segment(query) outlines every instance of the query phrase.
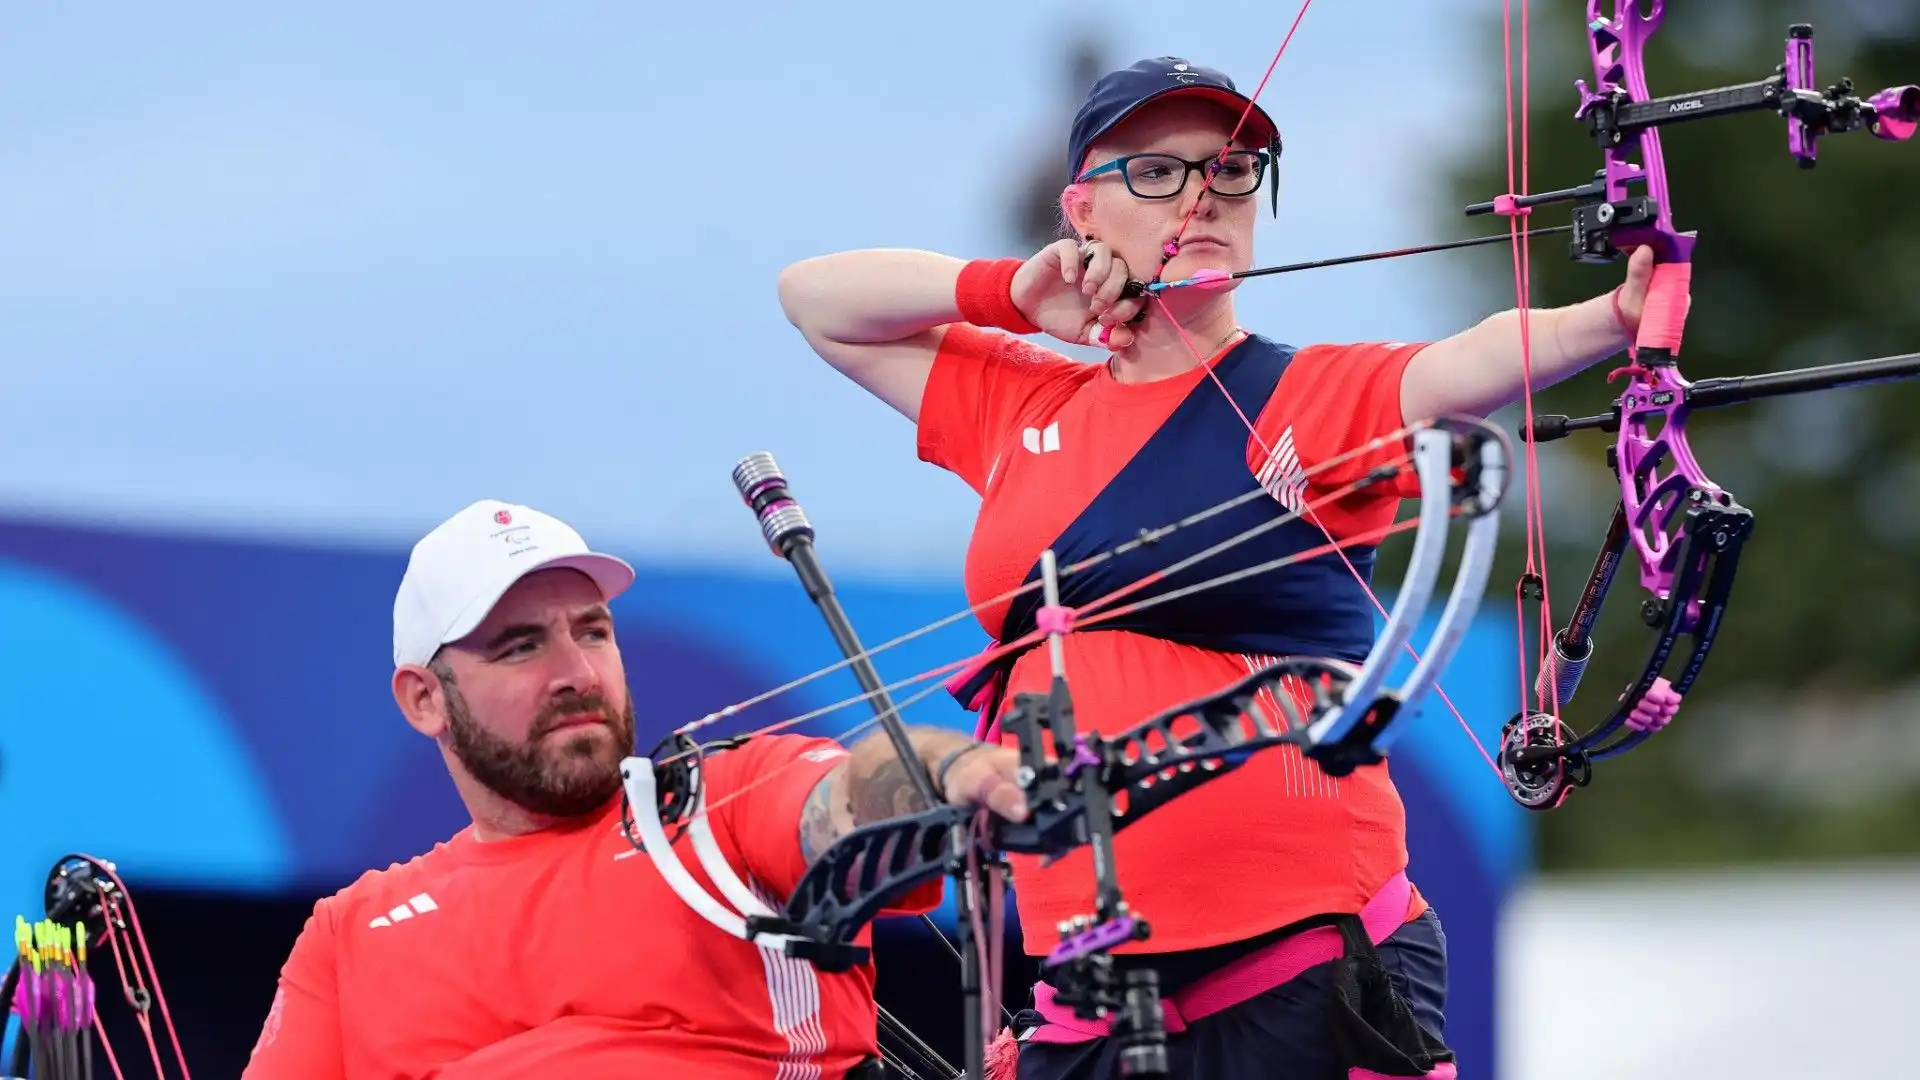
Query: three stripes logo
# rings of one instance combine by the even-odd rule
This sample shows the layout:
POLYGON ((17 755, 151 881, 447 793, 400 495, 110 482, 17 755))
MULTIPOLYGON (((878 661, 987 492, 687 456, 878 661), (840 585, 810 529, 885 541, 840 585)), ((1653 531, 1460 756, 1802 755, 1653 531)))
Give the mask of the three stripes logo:
POLYGON ((369 922, 369 928, 381 928, 435 911, 439 906, 427 893, 421 893, 394 907, 385 915, 376 917, 369 922))

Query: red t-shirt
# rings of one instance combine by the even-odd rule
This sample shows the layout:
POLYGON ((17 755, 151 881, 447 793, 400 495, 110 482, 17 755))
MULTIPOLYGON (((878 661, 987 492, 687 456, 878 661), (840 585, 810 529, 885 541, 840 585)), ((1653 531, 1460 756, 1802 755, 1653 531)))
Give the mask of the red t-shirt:
MULTIPOLYGON (((1220 394, 1205 367, 1147 384, 1119 384, 1104 364, 1084 364, 1006 334, 950 324, 928 380, 918 423, 919 456, 960 476, 983 497, 964 567, 967 595, 977 606, 1017 588, 1064 530, 1103 530, 1101 551, 1168 522, 1110 506, 1088 510, 1191 395, 1220 394)), ((1153 937, 1118 952, 1173 952, 1242 940, 1322 912, 1356 912, 1406 861, 1404 809, 1384 763, 1333 779, 1289 746, 1260 752, 1234 773, 1184 795, 1118 834, 1115 860, 1131 906, 1153 925, 1153 937), (1205 848, 1205 873, 1192 873, 1197 845, 1205 848)), ((1273 497, 1291 508, 1354 480, 1377 463, 1405 458, 1404 444, 1394 440, 1321 473, 1314 466, 1401 429, 1400 375, 1420 344, 1309 346, 1292 353, 1269 399, 1241 409, 1259 434, 1229 454, 1196 459, 1191 468, 1251 471, 1273 497)), ((1240 680, 1272 655, 1216 651, 1096 624, 1065 637, 1065 668, 1079 728, 1110 733, 1240 680)), ((1012 858, 1021 925, 1044 929, 1094 909, 1092 859, 1084 847, 1044 869, 1034 858, 1012 858)), ((1402 497, 1419 493, 1410 469, 1391 485, 1313 509, 1314 521, 1340 539, 1395 522, 1402 497)), ((1046 691, 1051 675, 1047 649, 1022 654, 1011 671, 1007 694, 1046 691)), ((996 602, 979 612, 983 627, 998 639, 1010 605, 996 602)), ((1287 588, 1276 573, 1249 579, 1248 588, 1287 588)), ((1026 947, 1037 955, 1051 947, 1050 934, 1030 933, 1026 947)), ((1192 480, 1178 448, 1153 450, 1176 457, 1174 476, 1192 480)), ((1286 351, 1257 338, 1235 347, 1286 351)), ((1224 420, 1245 435, 1245 424, 1229 412, 1224 420)), ((1409 918, 1425 910, 1417 894, 1409 918)))
MULTIPOLYGON (((832 975, 727 935, 698 916, 663 882, 649 858, 620 835, 618 798, 605 811, 574 824, 514 839, 479 843, 468 830, 407 863, 368 873, 344 890, 317 903, 286 964, 244 1080, 487 1080, 551 1075, 580 1080, 650 1076, 758 1080, 837 1076, 877 1050, 872 966, 832 975)), ((710 815, 716 841, 742 879, 775 896, 787 896, 806 869, 798 839, 801 807, 812 788, 847 753, 829 739, 765 735, 708 758, 704 772, 712 803, 768 773, 776 777, 719 806, 710 815)), ((939 901, 938 881, 909 897, 903 911, 927 910, 939 901)), ((675 845, 685 867, 714 893, 685 837, 675 845)))

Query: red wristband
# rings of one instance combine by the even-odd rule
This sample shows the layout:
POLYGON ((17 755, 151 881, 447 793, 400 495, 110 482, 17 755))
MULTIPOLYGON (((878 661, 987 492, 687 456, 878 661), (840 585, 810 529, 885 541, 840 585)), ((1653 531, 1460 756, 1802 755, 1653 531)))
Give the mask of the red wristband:
POLYGON ((972 260, 961 269, 956 285, 955 300, 962 319, 976 326, 1004 329, 1020 334, 1034 334, 1041 329, 1021 313, 1009 296, 1012 277, 1024 263, 1022 259, 1009 258, 994 260, 972 260))

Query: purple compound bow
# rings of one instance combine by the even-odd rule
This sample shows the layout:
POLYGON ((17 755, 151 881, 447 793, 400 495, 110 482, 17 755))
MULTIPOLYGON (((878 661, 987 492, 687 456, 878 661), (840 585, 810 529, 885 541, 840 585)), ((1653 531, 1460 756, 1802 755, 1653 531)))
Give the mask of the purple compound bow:
MULTIPOLYGON (((1591 779, 1591 762, 1632 749, 1670 721, 1700 672, 1725 612, 1742 545, 1752 529, 1753 514, 1705 474, 1689 446, 1685 424, 1693 407, 1744 400, 1725 380, 1694 384, 1680 373, 1677 360, 1688 310, 1691 260, 1697 234, 1675 228, 1659 127, 1763 110, 1778 113, 1787 123, 1789 153, 1803 169, 1814 167, 1821 137, 1863 130, 1889 142, 1910 139, 1920 116, 1920 86, 1894 87, 1862 100, 1848 79, 1822 90, 1815 83, 1812 26, 1790 26, 1782 62, 1771 76, 1755 82, 1658 98, 1649 96, 1643 50, 1662 23, 1666 0, 1655 0, 1643 14, 1638 0, 1614 0, 1612 14, 1602 14, 1603 0, 1589 0, 1586 20, 1595 81, 1576 81, 1581 100, 1577 112, 1602 150, 1605 163, 1589 184, 1567 190, 1507 197, 1467 208, 1467 214, 1523 213, 1533 206, 1572 201, 1572 257, 1579 262, 1609 262, 1636 246, 1652 248, 1655 266, 1631 364, 1613 374, 1627 376, 1627 385, 1605 417, 1542 417, 1524 433, 1530 443, 1592 426, 1618 433, 1608 458, 1622 490, 1607 536, 1567 626, 1554 635, 1534 688, 1543 707, 1520 714, 1504 729, 1499 763, 1512 797, 1530 809, 1550 809, 1591 779), (1577 737, 1560 718, 1593 654, 1592 626, 1630 544, 1645 591, 1641 618, 1658 633, 1647 664, 1600 723, 1577 737), (1692 643, 1671 678, 1665 670, 1684 637, 1692 643)), ((1803 371, 1775 381, 1771 393, 1788 393, 1920 373, 1914 356, 1803 371)), ((1524 597, 1543 599, 1543 582, 1531 575, 1521 583, 1524 597)))

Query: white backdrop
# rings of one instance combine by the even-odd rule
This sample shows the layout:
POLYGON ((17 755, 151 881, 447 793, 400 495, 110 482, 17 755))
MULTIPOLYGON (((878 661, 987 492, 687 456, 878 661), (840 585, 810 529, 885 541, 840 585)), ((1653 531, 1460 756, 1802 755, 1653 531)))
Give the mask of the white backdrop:
POLYGON ((1515 897, 1504 920, 1500 985, 1502 1074, 1508 1080, 1845 1080, 1914 1075, 1915 977, 1920 971, 1920 864, 1620 879, 1560 880, 1530 886, 1515 897))

